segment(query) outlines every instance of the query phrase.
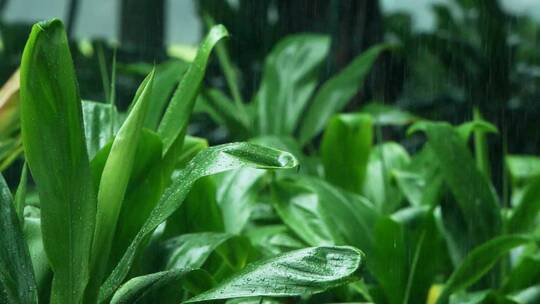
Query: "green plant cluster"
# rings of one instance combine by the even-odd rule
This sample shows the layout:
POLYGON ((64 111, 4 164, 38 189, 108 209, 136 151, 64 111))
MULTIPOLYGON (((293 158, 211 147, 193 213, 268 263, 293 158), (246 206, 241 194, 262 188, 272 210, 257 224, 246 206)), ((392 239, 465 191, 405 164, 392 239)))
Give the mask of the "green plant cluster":
POLYGON ((538 303, 540 299, 540 262, 538 216, 540 209, 540 157, 505 155, 510 194, 499 195, 490 181, 486 136, 497 136, 497 129, 476 114, 474 120, 457 126, 426 120, 385 105, 369 104, 356 113, 340 113, 359 90, 379 54, 394 47, 380 44, 359 55, 351 64, 319 86, 318 76, 329 48, 328 37, 317 35, 294 35, 279 42, 266 59, 260 87, 249 103, 241 96, 234 67, 221 41, 229 35, 223 26, 213 25, 188 67, 169 62, 153 68, 140 85, 126 114, 116 110, 113 84, 109 104, 81 100, 65 32, 59 20, 35 24, 23 54, 20 79, 20 123, 25 163, 17 189, 13 195, 2 177, 0 183, 0 303, 322 303, 538 303), (207 113, 234 143, 210 146, 204 138, 188 136, 191 112, 207 113), (214 48, 232 97, 216 89, 203 87, 203 77, 214 48), (413 154, 398 142, 383 141, 382 130, 389 127, 406 130, 407 135, 425 143, 413 154), (176 87, 170 99, 164 91, 176 87))

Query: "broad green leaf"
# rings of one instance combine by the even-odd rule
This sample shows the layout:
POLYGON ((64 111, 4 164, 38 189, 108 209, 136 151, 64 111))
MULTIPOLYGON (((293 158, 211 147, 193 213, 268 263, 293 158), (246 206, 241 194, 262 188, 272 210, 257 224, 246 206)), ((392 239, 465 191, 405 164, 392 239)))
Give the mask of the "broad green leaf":
POLYGON ((408 251, 405 242, 405 234, 403 226, 391 219, 386 217, 381 217, 376 223, 374 229, 374 236, 375 240, 371 254, 371 258, 367 260, 368 267, 375 277, 382 288, 389 303, 394 304, 402 303, 406 287, 408 271, 408 251))
POLYGON ((151 291, 165 286, 169 284, 177 282, 182 279, 182 278, 197 270, 187 269, 174 269, 141 276, 131 279, 121 286, 116 292, 110 302, 112 304, 123 304, 138 303, 151 293, 151 291))
POLYGON ((518 292, 514 293, 508 297, 516 302, 512 302, 512 304, 514 303, 525 304, 534 304, 539 302, 540 300, 540 285, 539 284, 532 286, 518 292))
POLYGON ((330 42, 328 37, 320 35, 304 34, 286 37, 275 46, 265 60, 261 84, 255 98, 257 110, 258 135, 290 135, 294 132, 299 120, 303 115, 309 100, 313 93, 318 83, 319 70, 328 52, 330 42))
POLYGON ((509 172, 512 179, 513 186, 521 185, 525 184, 533 178, 540 176, 540 157, 535 156, 523 155, 509 155, 505 157, 505 162, 509 172))
POLYGON ((373 121, 370 115, 357 113, 358 114, 340 114, 333 117, 329 122, 323 135, 320 151, 325 171, 325 176, 328 181, 351 192, 360 193, 366 176, 368 162, 370 155, 373 142, 373 121))
POLYGON ((165 155, 177 140, 185 135, 188 123, 203 79, 210 54, 215 45, 222 39, 229 35, 225 27, 221 25, 217 25, 212 28, 204 40, 200 45, 195 58, 177 87, 160 123, 157 132, 163 140, 164 147, 163 154, 165 155))
POLYGON ((502 289, 505 293, 511 292, 515 292, 524 289, 537 283, 540 279, 540 252, 536 252, 532 254, 524 254, 525 256, 519 260, 505 278, 502 289))
POLYGON ((216 198, 221 209, 226 232, 232 233, 240 233, 247 223, 259 196, 259 192, 262 188, 263 182, 263 177, 266 173, 265 171, 251 168, 246 168, 225 173, 219 177, 216 198))
POLYGON ((398 208, 402 198, 401 194, 398 188, 392 180, 393 172, 404 168, 410 163, 410 158, 406 150, 399 144, 392 142, 386 142, 373 148, 369 157, 366 176, 367 176, 363 185, 363 189, 361 194, 371 201, 378 210, 384 213, 390 213, 394 211, 398 208))
POLYGON ((540 210, 540 176, 534 178, 524 187, 517 206, 513 207, 511 215, 507 225, 507 231, 510 233, 526 233, 535 226, 540 210))
POLYGON ((490 240, 472 250, 470 254, 466 256, 462 263, 457 267, 448 280, 437 303, 445 303, 450 295, 458 291, 463 290, 475 283, 493 267, 496 263, 501 258, 514 248, 532 241, 530 237, 519 235, 503 235, 490 240))
POLYGON ((4 289, 9 303, 26 303, 30 304, 37 303, 37 289, 33 271, 29 252, 16 211, 12 196, 6 183, 2 175, 0 175, 0 257, 0 285, 4 289))
POLYGON ((258 168, 271 169, 296 167, 297 163, 296 159, 289 153, 245 143, 234 143, 208 148, 200 153, 182 170, 175 176, 158 203, 141 229, 137 234, 119 263, 101 288, 100 293, 100 302, 106 301, 126 277, 135 256, 137 250, 144 239, 179 208, 187 195, 194 182, 202 177, 211 175, 248 166, 258 168))
POLYGON ((113 139, 114 135, 120 126, 120 118, 116 109, 113 105, 89 101, 83 101, 82 103, 83 119, 84 123, 86 144, 89 156, 89 159, 93 159, 97 152, 113 139))
POLYGON ((123 254, 133 238, 145 222, 154 206, 156 205, 165 187, 168 177, 164 177, 161 170, 162 142, 157 134, 147 129, 143 129, 137 145, 137 149, 135 153, 135 161, 117 223, 110 255, 108 270, 112 270, 123 254))
POLYGON ((268 259, 249 264, 244 270, 223 282, 218 286, 187 301, 186 303, 205 302, 233 298, 263 296, 274 297, 291 297, 318 293, 334 287, 346 284, 354 280, 363 263, 364 255, 361 251, 352 247, 343 246, 341 247, 313 247, 290 252, 268 259))
MULTIPOLYGON (((304 145, 322 130, 331 116, 337 112, 341 111, 352 98, 362 87, 365 79, 379 55, 384 50, 388 49, 388 45, 377 45, 372 47, 354 59, 350 64, 337 74, 324 83, 315 96, 306 113, 300 129, 299 138, 300 143, 304 145)), ((275 114, 275 112, 269 112, 275 114)))
MULTIPOLYGON (((478 130, 474 130, 474 136, 475 158, 478 167, 480 171, 488 177, 492 176, 491 175, 491 170, 489 161, 489 157, 488 153, 489 153, 487 140, 486 136, 486 132, 490 131, 481 130, 477 129, 478 130)), ((473 116, 475 121, 483 122, 482 116, 478 108, 476 106, 473 110, 473 116)))
POLYGON ((502 221, 497 197, 486 176, 479 171, 465 143, 455 129, 447 123, 426 123, 425 131, 427 135, 429 144, 437 158, 439 167, 444 180, 448 186, 456 200, 458 205, 462 212, 468 228, 471 232, 469 245, 474 247, 498 235, 502 227, 502 221))
POLYGON ((21 123, 25 156, 40 197, 42 219, 43 241, 54 275, 52 288, 51 303, 77 303, 81 301, 89 276, 90 250, 95 223, 96 199, 91 178, 87 151, 85 142, 81 104, 72 61, 65 32, 61 21, 54 20, 34 25, 23 54, 21 66, 21 123))
POLYGON ((299 175, 291 178, 279 180, 273 184, 273 205, 285 224, 291 228, 301 239, 312 246, 327 245, 351 245, 369 253, 375 242, 373 231, 378 214, 369 202, 360 197, 342 190, 320 179, 313 177, 299 175))
POLYGON ((164 258, 166 262, 165 269, 192 269, 201 268, 212 252, 219 246, 234 236, 232 234, 208 232, 204 232, 200 233, 190 233, 166 240, 163 244, 165 250, 165 254, 164 258))
MULTIPOLYGON (((115 231, 123 200, 134 165, 137 148, 149 102, 149 98, 152 91, 154 72, 151 72, 138 89, 132 110, 120 129, 113 142, 101 175, 97 197, 97 203, 96 224, 92 246, 91 265, 92 279, 93 285, 89 288, 97 288, 105 272, 110 253, 115 231)), ((89 290, 90 294, 94 290, 89 290)))
POLYGON ((438 204, 443 192, 443 179, 437 164, 437 158, 433 151, 429 146, 424 146, 421 151, 414 155, 409 164, 401 168, 392 171, 392 175, 401 191, 412 206, 419 206, 423 205, 430 206, 438 204))
POLYGON ((375 124, 380 125, 387 126, 385 125, 394 126, 402 126, 410 124, 415 121, 419 119, 419 118, 408 112, 402 110, 397 107, 381 103, 375 102, 370 103, 362 107, 361 112, 368 114, 372 116, 375 124))
POLYGON ((263 225, 265 226, 256 227, 246 231, 246 235, 254 246, 265 256, 269 257, 289 251, 304 248, 305 244, 294 236, 290 230, 284 225, 263 225))

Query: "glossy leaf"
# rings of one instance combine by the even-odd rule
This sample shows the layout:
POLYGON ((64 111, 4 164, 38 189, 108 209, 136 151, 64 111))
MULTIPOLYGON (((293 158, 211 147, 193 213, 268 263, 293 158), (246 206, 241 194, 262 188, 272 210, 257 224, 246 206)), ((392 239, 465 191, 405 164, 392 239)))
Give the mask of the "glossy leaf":
POLYGON ((249 265, 242 271, 216 287, 187 301, 186 303, 205 302, 233 298, 261 296, 278 297, 289 297, 313 294, 353 281, 355 275, 362 267, 364 256, 362 252, 352 247, 313 247, 290 252, 265 260, 260 261, 249 265))
POLYGON ((190 269, 174 269, 141 276, 131 279, 121 286, 116 292, 110 302, 116 304, 122 304, 137 303, 140 301, 152 291, 159 288, 177 281, 181 279, 185 276, 194 271, 190 269))
MULTIPOLYGON (((364 81, 380 53, 387 49, 389 45, 376 45, 367 50, 354 59, 350 64, 337 74, 324 83, 315 96, 306 113, 300 129, 299 138, 300 143, 304 145, 321 131, 327 123, 328 119, 337 112, 342 110, 346 105, 362 87, 364 81)), ((268 113, 276 113, 271 111, 268 113)))
POLYGON ((257 109, 258 135, 291 135, 295 129, 299 119, 303 114, 307 104, 317 85, 319 69, 328 52, 330 42, 328 37, 319 35, 303 34, 288 37, 279 42, 272 50, 270 54, 266 57, 261 84, 255 99, 257 109))
POLYGON ((51 303, 76 303, 81 301, 83 292, 89 277, 90 248, 94 229, 96 200, 92 183, 84 134, 81 104, 71 56, 68 47, 67 38, 62 24, 58 19, 34 25, 23 55, 21 67, 21 123, 25 156, 39 193, 42 218, 43 241, 54 275, 51 299, 51 303))
POLYGON ((215 45, 222 39, 229 35, 225 27, 221 25, 217 25, 212 28, 204 40, 200 45, 196 57, 177 87, 160 123, 157 132, 163 140, 164 148, 163 153, 165 155, 177 140, 185 135, 188 122, 194 107, 195 102, 203 79, 210 54, 215 45))
POLYGON ((234 236, 226 233, 218 233, 204 232, 202 233, 194 233, 186 234, 170 239, 166 240, 163 244, 166 253, 165 258, 166 262, 165 269, 194 269, 202 267, 204 263, 213 251, 219 246, 234 236))
POLYGON ((164 221, 179 208, 194 182, 202 177, 248 166, 267 169, 282 168, 291 168, 297 165, 296 159, 288 153, 245 143, 236 143, 208 148, 197 155, 173 180, 141 229, 135 237, 121 260, 107 280, 102 286, 100 292, 100 302, 106 301, 121 283, 127 274, 133 261, 134 256, 142 241, 164 221))
POLYGON ((419 118, 412 114, 408 112, 402 110, 395 106, 385 104, 376 102, 372 102, 374 103, 369 103, 362 107, 361 112, 368 114, 372 116, 375 124, 384 126, 388 125, 393 126, 402 126, 410 124, 419 119, 419 118))
POLYGON ((10 303, 30 304, 37 303, 37 289, 28 248, 23 233, 15 208, 12 196, 6 183, 2 175, 0 175, 0 257, 0 286, 2 286, 9 302, 10 303))
POLYGON ((366 174, 368 162, 370 155, 373 142, 373 121, 370 115, 363 114, 341 114, 333 117, 329 122, 323 136, 320 151, 325 171, 326 179, 332 183, 354 193, 361 193, 366 174))

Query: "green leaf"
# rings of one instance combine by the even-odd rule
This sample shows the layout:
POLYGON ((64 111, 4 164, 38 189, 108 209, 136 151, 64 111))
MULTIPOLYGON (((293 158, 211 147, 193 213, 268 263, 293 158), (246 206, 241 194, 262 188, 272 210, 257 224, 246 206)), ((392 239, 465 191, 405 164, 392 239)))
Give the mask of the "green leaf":
POLYGON ((506 165, 511 176, 514 187, 525 184, 535 177, 540 176, 540 157, 535 156, 523 155, 508 155, 505 159, 506 165))
POLYGON ((4 289, 9 303, 25 303, 32 304, 37 303, 37 289, 28 248, 22 230, 22 226, 17 216, 12 196, 6 183, 2 175, 0 175, 0 257, 0 286, 4 289))
POLYGON ((113 139, 114 135, 120 126, 120 118, 115 107, 113 105, 89 101, 83 101, 82 104, 83 117, 85 132, 86 144, 89 156, 89 159, 93 159, 97 152, 113 139))
POLYGON ((174 269, 150 274, 133 278, 128 281, 117 290, 110 302, 112 304, 123 304, 138 303, 152 291, 159 288, 178 281, 195 270, 188 269, 174 269))
POLYGON ((158 65, 155 69, 154 89, 152 90, 150 100, 151 100, 145 122, 144 126, 152 130, 156 130, 161 119, 170 97, 175 87, 182 78, 188 67, 186 62, 179 60, 169 60, 158 65))
POLYGON ((323 136, 320 151, 325 172, 326 179, 330 182, 347 190, 356 193, 361 193, 367 171, 367 167, 373 141, 373 121, 370 115, 357 113, 358 114, 340 114, 333 117, 329 122, 323 136))
POLYGON ((40 210, 36 207, 27 205, 25 209, 24 228, 23 232, 29 251, 36 283, 39 293, 39 302, 45 302, 44 299, 49 299, 50 285, 52 276, 52 272, 44 249, 41 225, 40 210))
POLYGON ((517 206, 513 207, 511 215, 507 225, 507 231, 510 233, 524 233, 533 228, 535 228, 535 222, 540 211, 540 176, 533 178, 531 182, 525 186, 519 200, 517 206))
POLYGON ((303 116, 306 106, 318 83, 318 72, 328 52, 330 42, 327 36, 308 34, 304 34, 286 37, 275 46, 265 60, 261 84, 255 98, 255 102, 257 109, 258 135, 291 135, 297 126, 299 118, 303 116))
POLYGON ((394 142, 386 142, 373 148, 369 157, 367 168, 367 178, 363 185, 362 195, 372 202, 377 209, 382 212, 389 214, 397 209, 402 199, 401 194, 398 188, 392 180, 394 170, 399 170, 407 166, 410 162, 410 158, 406 150, 400 145, 394 142))
POLYGON ((26 197, 28 172, 26 163, 24 163, 19 184, 16 191, 14 200, 15 208, 20 223, 24 224, 24 210, 26 197))
POLYGON ((355 273, 359 271, 363 263, 364 255, 361 251, 352 247, 344 246, 340 247, 313 247, 290 252, 265 260, 250 264, 242 271, 214 288, 187 301, 186 303, 202 302, 233 298, 263 296, 276 297, 291 297, 318 293, 334 287, 346 284, 354 280, 355 273))
MULTIPOLYGON (((365 79, 379 55, 384 50, 388 49, 389 45, 377 45, 372 47, 354 59, 350 64, 337 74, 324 83, 318 91, 306 113, 300 129, 299 138, 300 143, 304 145, 322 130, 331 116, 344 108, 351 99, 362 87, 365 79)), ((275 112, 271 112, 275 118, 275 112)))
POLYGON ((100 302, 106 301, 125 278, 133 261, 137 250, 144 239, 179 208, 187 195, 194 182, 202 177, 211 175, 248 166, 258 168, 271 169, 296 167, 297 163, 296 159, 289 153, 245 143, 235 143, 208 148, 201 152, 182 170, 176 175, 145 223, 133 240, 120 262, 100 289, 100 302))
POLYGON ((455 129, 447 123, 426 123, 425 131, 427 135, 429 144, 437 158, 441 173, 445 182, 448 186, 456 200, 458 205, 464 216, 467 226, 471 232, 471 242, 468 246, 473 246, 478 245, 498 235, 502 226, 502 222, 498 200, 494 191, 486 176, 480 172, 465 143, 455 129))
POLYGON ((421 151, 414 155, 409 164, 399 169, 393 170, 392 175, 401 191, 412 206, 417 206, 425 205, 430 206, 438 204, 443 192, 443 179, 437 164, 438 160, 432 149, 428 146, 424 146, 421 151))
MULTIPOLYGON (((216 53, 219 60, 220 65, 222 69, 228 86, 232 97, 235 103, 236 108, 242 118, 248 125, 251 123, 247 115, 247 111, 244 104, 242 99, 240 90, 238 86, 238 79, 236 71, 234 66, 230 59, 229 53, 228 53, 225 42, 216 45, 216 53)), ((211 16, 205 13, 203 14, 203 18, 208 28, 215 26, 215 22, 211 16)))
POLYGON ((496 263, 501 258, 514 248, 525 244, 532 241, 530 237, 519 235, 503 235, 495 238, 475 248, 462 262, 452 274, 448 280, 439 298, 438 303, 445 303, 450 295, 454 293, 465 289, 473 284, 489 271, 496 263))
POLYGON ((96 199, 92 183, 84 135, 81 105, 72 61, 67 42, 67 38, 61 21, 54 20, 34 25, 23 54, 21 66, 21 123, 25 155, 40 197, 42 217, 43 243, 54 274, 51 299, 51 303, 77 303, 81 301, 89 276, 90 250, 95 221, 96 199))
POLYGON ((229 35, 225 27, 221 25, 217 25, 212 28, 204 40, 200 45, 197 54, 177 88, 168 106, 160 123, 157 131, 163 141, 164 147, 163 154, 165 155, 177 140, 185 135, 188 123, 203 79, 210 54, 215 45, 222 39, 229 35))
POLYGON ((164 257, 166 262, 165 269, 192 269, 201 268, 212 252, 219 246, 234 236, 232 234, 208 232, 203 232, 201 233, 192 233, 186 234, 166 240, 163 244, 165 251, 165 255, 164 257))
POLYGON ((207 89, 202 91, 198 104, 201 110, 209 114, 210 116, 217 124, 225 126, 234 138, 246 139, 253 130, 250 130, 249 125, 250 124, 249 117, 238 110, 235 106, 232 100, 216 89, 207 89))
POLYGON ((266 173, 265 171, 251 168, 245 168, 225 173, 219 177, 216 198, 221 209, 225 227, 225 231, 232 233, 240 233, 247 224, 251 214, 259 196, 259 192, 262 188, 262 178, 266 173))
MULTIPOLYGON (((135 104, 130 113, 115 137, 101 176, 97 198, 96 224, 92 246, 91 263, 92 279, 93 285, 89 288, 98 288, 107 266, 115 231, 123 200, 134 165, 137 147, 142 130, 153 84, 154 74, 152 71, 140 86, 136 95, 135 104)), ((89 290, 90 294, 94 290, 89 290)))
POLYGON ((419 119, 419 118, 408 112, 402 110, 395 106, 385 104, 376 102, 365 104, 367 105, 363 106, 361 112, 368 114, 372 116, 375 124, 385 126, 402 126, 410 124, 419 119))
POLYGON ((369 253, 375 242, 373 231, 378 214, 369 202, 360 197, 342 190, 320 179, 313 177, 299 175, 291 178, 279 180, 273 184, 273 205, 284 222, 288 226, 303 240, 312 246, 325 245, 351 245, 369 253))

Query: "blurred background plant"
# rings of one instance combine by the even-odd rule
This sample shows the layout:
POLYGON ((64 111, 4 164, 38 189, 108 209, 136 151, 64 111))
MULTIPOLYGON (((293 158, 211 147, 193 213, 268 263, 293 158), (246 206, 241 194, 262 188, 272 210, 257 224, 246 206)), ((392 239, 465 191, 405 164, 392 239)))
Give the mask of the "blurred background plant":
MULTIPOLYGON (((287 35, 308 32, 328 34, 331 39, 328 55, 318 72, 319 85, 349 64, 355 57, 377 43, 388 42, 401 46, 380 56, 362 89, 347 106, 346 110, 356 110, 371 101, 397 105, 401 108, 430 119, 438 119, 458 123, 471 119, 475 105, 488 121, 494 122, 504 136, 489 138, 489 156, 492 160, 501 160, 504 153, 537 153, 539 148, 540 138, 534 127, 540 116, 538 104, 540 73, 540 57, 538 53, 540 5, 534 1, 458 0, 418 0, 405 2, 388 0, 337 0, 263 1, 235 0, 224 1, 202 0, 124 0, 118 1, 52 0, 46 2, 33 0, 2 0, 0 4, 1 23, 0 81, 5 83, 17 69, 21 53, 32 23, 38 20, 58 16, 63 17, 72 45, 73 55, 84 99, 101 101, 110 100, 110 81, 114 53, 117 60, 115 100, 120 109, 127 108, 135 88, 155 62, 164 79, 176 68, 182 68, 193 57, 194 48, 209 20, 226 25, 233 35, 226 45, 238 88, 235 99, 246 100, 255 94, 261 82, 265 58, 277 42, 287 35)), ((16 97, 11 98, 13 83, 7 83, 2 92, 0 149, 1 169, 6 169, 17 156, 17 122, 8 118, 17 114, 16 97)), ((191 128, 193 134, 204 134, 212 142, 225 142, 230 136, 226 130, 211 122, 206 114, 198 114, 191 128)), ((207 86, 227 91, 227 79, 223 76, 218 60, 213 60, 209 70, 207 86)), ((502 188, 504 177, 501 161, 495 161, 492 169, 498 189, 502 188)), ((171 94, 173 86, 170 80, 160 93, 163 101, 171 94)), ((383 137, 396 138, 400 131, 387 128, 381 132, 383 137)), ((407 146, 413 150, 417 146, 413 138, 407 146)), ((18 174, 20 167, 5 174, 18 174)))

